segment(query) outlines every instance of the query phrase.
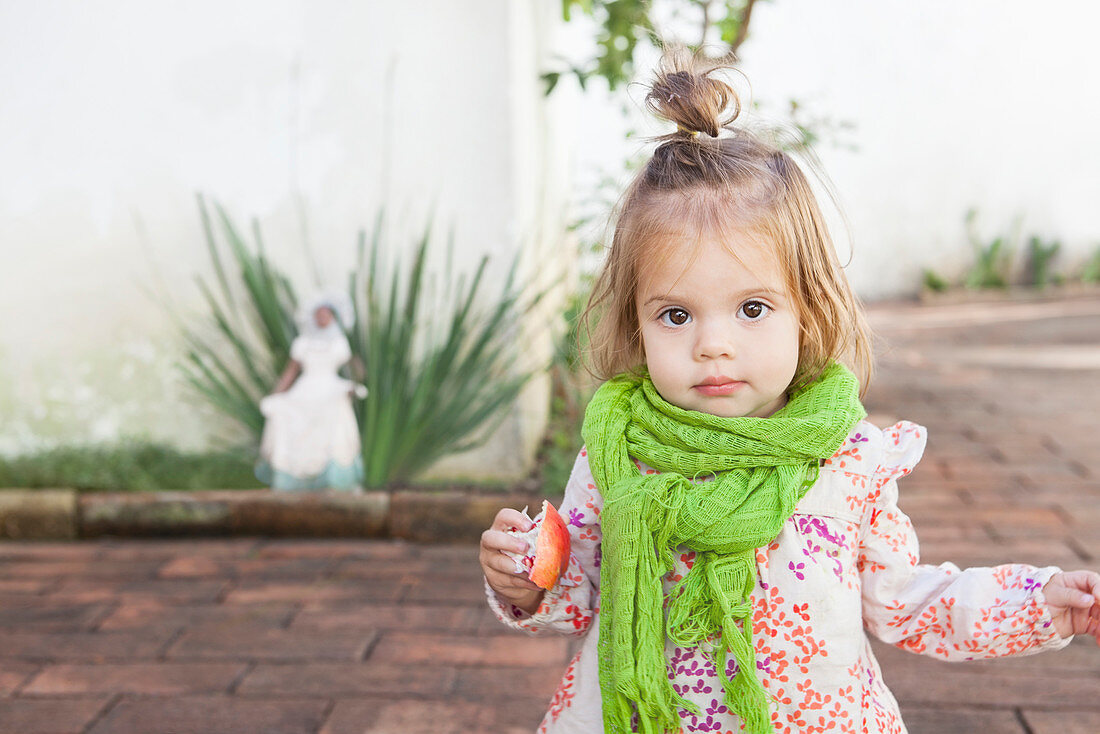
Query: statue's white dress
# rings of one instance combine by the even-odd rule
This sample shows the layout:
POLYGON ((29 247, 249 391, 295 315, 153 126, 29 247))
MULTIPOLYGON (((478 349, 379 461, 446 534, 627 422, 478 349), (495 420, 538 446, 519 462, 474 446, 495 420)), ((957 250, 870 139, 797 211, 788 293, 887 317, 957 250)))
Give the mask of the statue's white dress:
POLYGON ((315 490, 328 489, 357 490, 361 485, 363 474, 360 439, 351 399, 356 384, 339 376, 337 370, 351 359, 350 346, 337 326, 298 336, 292 343, 291 357, 301 365, 301 373, 288 391, 267 396, 261 400, 260 408, 266 420, 262 436, 257 476, 277 490, 315 490))

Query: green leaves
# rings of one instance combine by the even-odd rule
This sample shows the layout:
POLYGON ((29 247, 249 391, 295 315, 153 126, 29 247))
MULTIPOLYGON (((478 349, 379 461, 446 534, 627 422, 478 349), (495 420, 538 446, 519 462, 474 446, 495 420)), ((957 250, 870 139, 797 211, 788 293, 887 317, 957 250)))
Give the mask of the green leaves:
POLYGON ((1016 220, 1011 237, 999 236, 984 244, 976 230, 977 211, 971 208, 966 215, 966 224, 969 238, 975 254, 975 263, 965 278, 965 287, 972 289, 1003 289, 1008 287, 1009 283, 1014 244, 1018 237, 1020 221, 1016 220))
POLYGON ((564 72, 551 72, 541 75, 547 84, 546 95, 551 93, 559 80, 562 73, 574 74, 583 88, 590 76, 603 76, 612 90, 628 82, 633 78, 633 63, 635 50, 641 38, 651 36, 655 28, 650 17, 651 0, 562 0, 562 16, 567 22, 573 19, 572 11, 574 7, 579 8, 585 15, 598 18, 600 24, 595 41, 597 50, 595 58, 578 65, 572 65, 564 72))
POLYGON ((515 281, 515 264, 495 294, 485 295, 488 258, 483 258, 471 278, 444 273, 437 293, 427 291, 427 262, 432 234, 426 230, 415 246, 412 263, 385 265, 382 241, 383 221, 379 219, 372 234, 369 258, 361 236, 359 273, 368 275, 363 288, 353 294, 359 321, 351 337, 352 351, 364 360, 369 397, 359 408, 367 486, 378 486, 412 476, 443 456, 477 446, 487 438, 491 429, 514 401, 533 372, 516 368, 521 318, 539 301, 539 294, 526 299, 515 281))
MULTIPOLYGON (((1054 264, 1062 250, 1061 240, 1055 239, 1048 240, 1037 234, 1029 235, 1026 246, 1019 255, 1023 217, 1017 216, 1008 232, 999 234, 987 240, 979 234, 977 224, 978 210, 972 207, 965 216, 967 236, 974 255, 974 262, 966 271, 962 279, 962 285, 971 290, 1006 290, 1021 285, 1040 290, 1053 286, 1062 286, 1073 282, 1067 274, 1055 271, 1054 264)), ((923 273, 923 287, 926 292, 944 292, 959 284, 927 269, 923 273)), ((1100 249, 1074 278, 1084 284, 1096 283, 1100 279, 1100 249)))
POLYGON ((717 35, 722 44, 713 51, 719 56, 735 57, 741 44, 746 40, 754 4, 763 0, 657 0, 562 0, 562 17, 567 22, 572 21, 574 8, 597 21, 598 27, 594 41, 596 48, 595 57, 582 63, 567 65, 567 69, 543 73, 547 96, 553 91, 563 74, 575 75, 583 88, 591 76, 603 76, 612 90, 630 82, 634 76, 634 61, 639 44, 646 42, 655 47, 673 39, 669 26, 694 28, 697 38, 678 40, 694 50, 703 46, 717 35), (658 25, 658 17, 664 22, 658 25))
POLYGON ((1100 248, 1097 248, 1091 257, 1087 260, 1081 274, 1081 282, 1088 284, 1095 284, 1100 283, 1100 248))
POLYGON ((1028 245, 1027 259, 1025 263, 1025 272, 1028 283, 1035 288, 1043 289, 1057 281, 1059 277, 1053 271, 1051 265, 1061 248, 1061 243, 1057 240, 1046 243, 1038 236, 1034 235, 1029 238, 1028 245))
POLYGON ((270 266, 263 252, 258 226, 254 226, 256 245, 255 250, 249 247, 222 207, 216 204, 217 230, 213 224, 205 200, 199 195, 198 202, 207 247, 216 276, 216 288, 201 278, 196 278, 207 308, 206 318, 191 324, 181 324, 186 351, 181 368, 187 382, 217 410, 234 420, 258 441, 264 422, 258 406, 260 398, 270 392, 289 357, 290 344, 296 332, 293 316, 297 301, 289 280, 270 266))

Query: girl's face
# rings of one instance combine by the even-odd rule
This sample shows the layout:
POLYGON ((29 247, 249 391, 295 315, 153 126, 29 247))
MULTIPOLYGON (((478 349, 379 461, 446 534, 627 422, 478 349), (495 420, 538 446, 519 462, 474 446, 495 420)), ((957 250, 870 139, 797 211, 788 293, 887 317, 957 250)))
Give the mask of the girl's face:
POLYGON ((697 249, 670 241, 671 254, 660 267, 643 268, 639 275, 636 305, 646 364, 657 392, 667 401, 678 407, 724 417, 768 417, 787 403, 786 392, 797 370, 800 328, 795 306, 788 294, 783 273, 770 247, 761 244, 746 232, 722 239, 706 238, 697 249))
POLYGON ((314 316, 315 322, 319 328, 325 328, 333 322, 334 318, 334 314, 330 308, 323 306, 315 309, 314 316))

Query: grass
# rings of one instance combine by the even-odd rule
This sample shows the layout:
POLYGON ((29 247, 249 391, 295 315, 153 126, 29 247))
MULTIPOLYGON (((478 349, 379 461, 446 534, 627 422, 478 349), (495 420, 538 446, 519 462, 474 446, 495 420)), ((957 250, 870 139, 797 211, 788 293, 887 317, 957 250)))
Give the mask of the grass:
POLYGON ((19 488, 69 488, 84 491, 134 491, 260 488, 264 486, 253 475, 253 457, 243 451, 186 452, 155 443, 134 443, 115 446, 65 446, 11 458, 0 458, 0 487, 19 488))

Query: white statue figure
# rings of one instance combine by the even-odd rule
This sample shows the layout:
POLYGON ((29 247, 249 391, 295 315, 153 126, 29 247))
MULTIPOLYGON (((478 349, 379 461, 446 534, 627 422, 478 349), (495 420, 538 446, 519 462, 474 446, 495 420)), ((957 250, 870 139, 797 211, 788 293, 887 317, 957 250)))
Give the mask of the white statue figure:
POLYGON ((289 362, 272 394, 261 399, 260 408, 265 418, 256 476, 276 490, 309 491, 328 489, 359 492, 363 477, 360 438, 351 396, 365 397, 366 387, 339 376, 338 370, 352 359, 350 347, 341 325, 350 325, 351 306, 347 296, 326 294, 309 299, 298 312, 299 334, 292 343, 289 362))

